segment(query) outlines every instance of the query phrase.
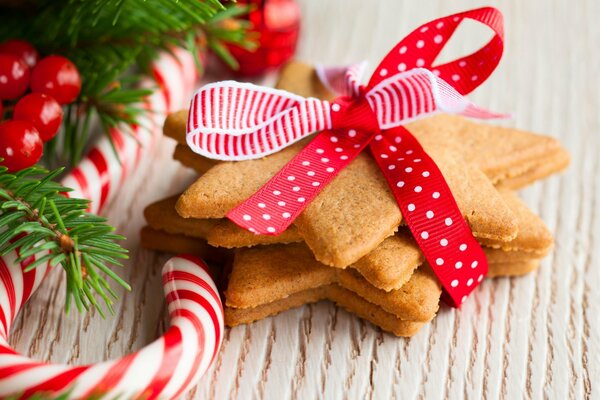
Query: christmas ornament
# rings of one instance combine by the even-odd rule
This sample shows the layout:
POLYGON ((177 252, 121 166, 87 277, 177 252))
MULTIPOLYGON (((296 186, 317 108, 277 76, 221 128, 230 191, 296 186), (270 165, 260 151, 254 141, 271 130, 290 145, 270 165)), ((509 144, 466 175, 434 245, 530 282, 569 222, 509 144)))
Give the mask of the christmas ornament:
POLYGON ((416 29, 392 49, 377 68, 366 86, 360 84, 362 68, 355 66, 348 69, 324 70, 321 75, 343 95, 332 102, 307 99, 286 92, 233 82, 224 82, 207 85, 194 96, 190 107, 187 142, 194 151, 207 157, 225 160, 239 160, 263 157, 287 146, 314 132, 323 131, 260 190, 226 215, 235 223, 255 233, 276 235, 284 231, 326 185, 368 145, 386 179, 407 223, 425 256, 444 287, 447 299, 453 306, 459 306, 487 273, 487 262, 483 252, 462 216, 441 172, 412 135, 401 125, 410 119, 440 111, 479 118, 493 118, 501 116, 479 108, 462 96, 482 84, 497 66, 503 49, 503 25, 500 11, 486 7, 434 20, 416 29), (483 48, 468 56, 437 66, 432 64, 459 24, 466 19, 472 19, 491 28, 495 35, 483 48), (249 114, 249 108, 262 110, 263 115, 249 114), (449 246, 447 238, 453 238, 454 245, 449 246), (226 107, 214 107, 212 101, 226 107), (267 103, 269 107, 252 107, 267 103))
POLYGON ((246 76, 253 76, 261 74, 270 69, 278 67, 291 58, 294 54, 298 38, 300 25, 300 10, 295 0, 251 0, 246 3, 255 7, 248 15, 248 20, 252 23, 253 31, 259 34, 258 48, 252 52, 234 44, 229 46, 230 51, 239 64, 236 73, 246 76))

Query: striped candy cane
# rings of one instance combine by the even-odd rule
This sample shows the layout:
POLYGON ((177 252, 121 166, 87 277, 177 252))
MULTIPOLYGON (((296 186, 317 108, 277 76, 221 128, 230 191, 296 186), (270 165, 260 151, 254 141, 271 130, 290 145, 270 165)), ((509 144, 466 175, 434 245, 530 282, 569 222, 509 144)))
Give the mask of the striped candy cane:
POLYGON ((160 137, 164 120, 167 114, 185 108, 198 77, 192 55, 181 49, 174 49, 173 55, 165 53, 154 63, 152 70, 155 79, 148 78, 142 81, 141 86, 147 88, 155 88, 158 83, 159 89, 147 98, 143 106, 149 112, 140 118, 138 126, 124 126, 111 129, 109 137, 103 136, 80 163, 63 179, 62 184, 73 189, 68 196, 92 200, 90 212, 99 213, 123 184, 128 175, 139 166, 144 152, 148 152, 160 137), (112 148, 113 143, 117 154, 112 148))
MULTIPOLYGON (((195 384, 211 364, 222 342, 223 322, 223 310, 217 289, 201 260, 187 256, 172 257, 163 268, 163 286, 171 320, 172 327, 160 338, 136 353, 114 360, 93 365, 72 367, 34 361, 15 352, 7 343, 11 325, 24 304, 41 283, 51 268, 44 264, 29 272, 23 271, 35 258, 17 264, 18 250, 0 258, 0 399, 12 396, 27 398, 35 394, 45 393, 52 397, 67 392, 69 398, 88 398, 99 394, 107 398, 127 398, 168 399, 175 398, 195 384)), ((90 210, 95 213, 101 211, 132 171, 138 167, 144 152, 148 152, 160 136, 161 129, 166 113, 181 109, 185 104, 198 78, 192 55, 177 48, 172 54, 163 54, 153 67, 154 80, 148 79, 141 84, 145 87, 160 87, 145 101, 144 108, 149 111, 138 125, 111 129, 110 136, 117 150, 116 156, 108 138, 104 135, 82 161, 61 183, 75 190, 68 195, 92 200, 90 210)))
POLYGON ((172 325, 163 336, 139 351, 119 359, 86 366, 68 366, 34 361, 15 352, 8 344, 8 332, 13 321, 22 306, 39 285, 49 270, 49 266, 41 266, 29 272, 22 271, 33 258, 23 263, 16 263, 19 254, 12 252, 0 260, 0 398, 15 396, 27 398, 35 394, 46 394, 53 397, 63 393, 68 393, 69 398, 87 398, 98 396, 109 399, 118 397, 122 398, 169 399, 176 398, 192 386, 211 364, 221 344, 223 329, 223 310, 217 289, 202 261, 190 256, 180 256, 170 259, 163 268, 162 275, 164 292, 172 325))

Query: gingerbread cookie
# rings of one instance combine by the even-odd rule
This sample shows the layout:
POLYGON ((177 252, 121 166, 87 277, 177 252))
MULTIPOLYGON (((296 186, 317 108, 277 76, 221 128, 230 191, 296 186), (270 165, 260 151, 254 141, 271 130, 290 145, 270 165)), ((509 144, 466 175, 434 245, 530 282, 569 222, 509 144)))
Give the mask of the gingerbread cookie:
POLYGON ((489 264, 489 268, 487 277, 491 278, 502 277, 512 277, 524 275, 529 273, 535 270, 539 267, 540 263, 540 259, 532 259, 530 260, 516 261, 504 263, 493 263, 489 264))
POLYGON ((144 215, 147 222, 152 228, 175 234, 182 234, 189 237, 194 237, 206 239, 210 230, 219 222, 218 220, 204 219, 186 219, 179 216, 175 209, 175 205, 179 195, 175 195, 151 204, 145 208, 144 215))
POLYGON ((553 238, 551 233, 541 218, 531 211, 526 205, 517 195, 510 191, 506 190, 502 190, 501 195, 516 217, 518 226, 518 235, 512 240, 504 243, 490 240, 484 238, 480 239, 482 245, 496 249, 500 249, 504 252, 515 252, 519 251, 529 253, 537 258, 540 258, 548 254, 553 244, 553 238))
POLYGON ((186 145, 186 134, 187 124, 188 110, 183 110, 169 114, 165 120, 163 127, 163 135, 171 138, 175 140, 180 144, 186 145))
POLYGON ((390 332, 397 336, 404 337, 410 337, 415 335, 425 323, 406 321, 402 320, 391 314, 386 312, 374 304, 368 302, 352 292, 335 285, 330 285, 325 287, 307 290, 293 294, 288 297, 252 308, 246 309, 240 309, 225 307, 225 324, 230 327, 250 323, 275 315, 293 308, 327 299, 331 300, 337 305, 345 310, 366 320, 386 331, 390 332))
POLYGON ((177 144, 174 150, 173 159, 179 161, 183 165, 190 168, 194 169, 200 175, 204 174, 207 171, 212 167, 218 163, 218 161, 203 157, 195 153, 185 144, 177 144))
MULTIPOLYGON (((304 300, 307 293, 313 294, 319 289, 323 298, 331 299, 331 286, 336 285, 369 303, 375 305, 388 314, 394 315, 396 319, 415 322, 426 322, 433 318, 437 310, 441 288, 431 270, 427 266, 417 270, 401 290, 386 292, 372 286, 355 271, 334 269, 325 266, 316 261, 306 246, 299 244, 292 244, 241 249, 236 252, 228 286, 226 292, 226 304, 229 309, 255 309, 266 305, 270 308, 279 301, 296 294, 304 300)), ((353 307, 334 295, 333 301, 341 300, 344 306, 353 307)), ((241 321, 229 318, 233 325, 241 321)))
POLYGON ((323 300, 330 300, 347 311, 369 322, 385 331, 390 332, 397 336, 409 337, 415 335, 425 323, 406 321, 400 319, 394 315, 384 311, 379 307, 363 299, 350 291, 335 285, 330 285, 314 289, 308 289, 294 294, 283 299, 278 300, 252 308, 239 308, 225 307, 225 325, 232 327, 243 324, 248 324, 297 307, 323 300))
MULTIPOLYGON (((295 222, 296 227, 319 261, 325 264, 340 267, 346 267, 372 251, 386 238, 395 232, 402 219, 400 210, 374 160, 368 154, 362 153, 335 178, 305 210, 295 222)), ((221 163, 212 168, 187 189, 177 202, 177 212, 185 218, 222 218, 231 209, 252 195, 290 159, 300 149, 301 143, 262 159, 230 163, 221 163)), ((476 237, 507 241, 513 238, 517 232, 515 218, 494 188, 480 171, 462 162, 449 152, 439 149, 430 151, 445 176, 461 209, 476 237)))
MULTIPOLYGON (((144 227, 141 232, 141 245, 148 249, 172 253, 187 253, 192 254, 215 261, 228 260, 230 252, 221 249, 215 249, 206 245, 206 241, 180 234, 172 234, 149 227, 144 227)), ((537 268, 540 260, 534 253, 522 251, 504 251, 497 249, 485 248, 489 266, 488 277, 511 276, 523 275, 537 268)), ((392 274, 380 273, 380 280, 374 279, 372 274, 377 275, 378 270, 375 265, 366 264, 361 267, 353 266, 367 281, 379 289, 389 291, 400 288, 410 277, 421 262, 405 263, 398 262, 393 271, 404 271, 399 278, 392 274)), ((394 264, 391 259, 389 265, 394 264)))
POLYGON ((223 263, 227 261, 231 256, 226 250, 213 247, 207 244, 204 240, 177 234, 171 234, 165 231, 158 230, 148 226, 144 226, 140 232, 140 242, 141 246, 147 249, 177 254, 193 254, 207 260, 223 263))
MULTIPOLYGON (((163 218, 157 222, 155 217, 147 220, 155 229, 163 229, 166 225, 172 233, 208 238, 209 244, 227 248, 297 242, 302 240, 293 225, 281 235, 273 236, 251 234, 225 219, 219 220, 204 220, 184 219, 174 212, 164 212, 167 207, 173 208, 173 198, 155 203, 147 208, 161 210, 163 218), (201 224, 209 221, 210 227, 201 234, 194 230, 189 230, 186 224, 201 224)), ((397 234, 387 238, 375 249, 350 266, 355 269, 369 282, 375 287, 388 291, 400 288, 410 277, 415 269, 424 262, 424 257, 406 228, 401 228, 397 234)), ((552 237, 542 220, 530 211, 518 197, 509 191, 502 191, 501 195, 517 218, 518 234, 511 242, 503 242, 486 240, 485 244, 496 248, 484 247, 489 263, 511 263, 540 258, 547 254, 552 245, 552 237)))
POLYGON ((550 137, 519 130, 471 121, 460 116, 440 114, 407 124, 407 129, 422 141, 426 138, 435 142, 442 142, 452 146, 461 156, 464 160, 477 166, 494 184, 509 187, 518 188, 517 181, 527 184, 561 171, 568 165, 569 155, 556 139, 550 137))
POLYGON ((226 304, 231 307, 240 308, 249 308, 286 297, 295 292, 327 285, 334 283, 354 292, 369 301, 378 305, 402 319, 423 322, 429 321, 437 310, 441 289, 432 271, 427 267, 418 269, 400 290, 388 292, 378 289, 371 285, 355 271, 328 268, 316 261, 310 251, 303 244, 290 244, 238 250, 235 254, 233 266, 226 294, 226 304))
POLYGON ((209 244, 216 247, 232 248, 249 247, 257 245, 282 244, 301 242, 302 238, 299 234, 295 226, 291 225, 286 231, 278 235, 256 235, 238 226, 227 219, 220 219, 208 232, 206 238, 209 244))
POLYGON ((545 178, 557 172, 565 170, 568 166, 570 162, 570 155, 565 151, 560 151, 545 158, 541 158, 531 163, 531 165, 521 174, 510 177, 508 176, 497 183, 498 187, 515 190, 528 186, 535 182, 545 178))

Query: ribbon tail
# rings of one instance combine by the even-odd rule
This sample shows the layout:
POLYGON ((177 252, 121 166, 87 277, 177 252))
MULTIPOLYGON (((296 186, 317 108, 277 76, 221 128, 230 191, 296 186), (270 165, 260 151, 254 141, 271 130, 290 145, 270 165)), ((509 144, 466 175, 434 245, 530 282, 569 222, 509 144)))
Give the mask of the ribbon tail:
POLYGON ((390 187, 410 230, 445 291, 445 298, 451 306, 458 307, 485 276, 488 270, 485 254, 476 240, 458 207, 449 187, 436 164, 427 154, 413 135, 402 126, 382 132, 370 145, 373 154, 390 187))
POLYGON ((478 106, 470 102, 463 111, 459 113, 460 115, 471 118, 480 119, 507 119, 512 118, 512 114, 502 113, 497 113, 478 106))
POLYGON ((389 77, 395 71, 408 71, 415 68, 423 67, 433 71, 444 80, 451 82, 458 92, 462 94, 467 94, 484 82, 494 70, 498 64, 503 51, 503 42, 504 32, 502 15, 497 9, 490 7, 484 7, 440 18, 426 23, 417 28, 396 45, 385 57, 376 69, 367 87, 372 88, 389 77), (442 50, 453 36, 458 26, 466 19, 478 22, 488 27, 494 34, 490 41, 481 48, 473 53, 441 65, 434 64, 442 50))
POLYGON ((239 226, 256 234, 277 235, 285 231, 302 212, 335 177, 344 168, 365 148, 373 134, 366 131, 348 130, 326 130, 319 134, 256 193, 228 213, 227 217, 239 226))
POLYGON ((457 114, 467 117, 479 119, 500 119, 509 118, 510 114, 498 113, 488 110, 473 103, 461 94, 452 86, 447 82, 427 70, 422 70, 422 73, 428 78, 435 105, 439 111, 457 114))

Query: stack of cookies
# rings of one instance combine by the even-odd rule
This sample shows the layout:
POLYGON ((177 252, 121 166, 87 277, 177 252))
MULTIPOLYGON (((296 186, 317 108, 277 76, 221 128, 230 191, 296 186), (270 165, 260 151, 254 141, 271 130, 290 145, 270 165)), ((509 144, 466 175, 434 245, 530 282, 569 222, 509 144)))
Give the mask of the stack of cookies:
MULTIPOLYGON (((228 326, 249 323, 307 303, 328 300, 398 336, 411 336, 434 317, 439 307, 441 286, 403 222, 402 216, 382 174, 369 154, 364 151, 326 187, 285 232, 277 236, 259 236, 242 229, 225 218, 226 213, 252 195, 288 162, 306 143, 302 142, 263 159, 237 162, 216 162, 192 153, 185 143, 187 113, 183 111, 169 116, 165 125, 164 133, 178 142, 174 155, 175 159, 198 172, 199 178, 180 195, 168 198, 148 206, 144 214, 149 225, 142 230, 142 244, 147 248, 177 253, 189 252, 229 266, 225 291, 225 321, 228 326)), ((513 191, 564 169, 569 161, 569 156, 556 140, 531 133, 473 122, 456 116, 438 115, 409 124, 407 128, 415 135, 442 171, 471 230, 486 252, 490 267, 488 277, 521 275, 536 269, 553 245, 553 237, 542 220, 529 210, 513 191)), ((278 87, 305 96, 328 98, 332 96, 318 81, 313 68, 299 63, 291 63, 282 72, 278 87)))

